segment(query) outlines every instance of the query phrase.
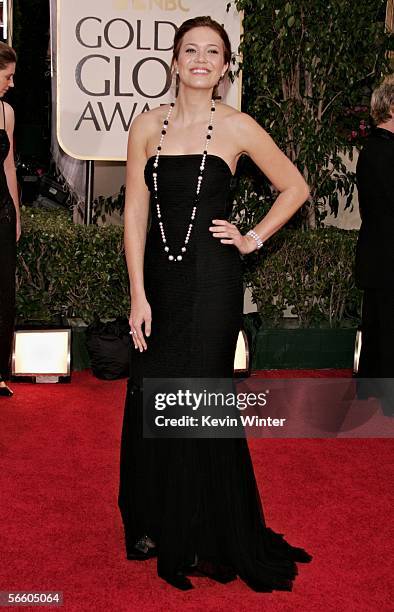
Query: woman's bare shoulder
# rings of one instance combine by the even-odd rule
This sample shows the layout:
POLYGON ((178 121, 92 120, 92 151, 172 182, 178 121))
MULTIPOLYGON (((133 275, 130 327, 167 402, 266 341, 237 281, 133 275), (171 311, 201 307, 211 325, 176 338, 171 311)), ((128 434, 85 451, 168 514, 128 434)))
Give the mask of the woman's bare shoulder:
POLYGON ((168 111, 169 105, 163 105, 141 113, 135 117, 132 123, 132 128, 142 128, 146 129, 150 127, 156 128, 157 124, 161 122, 165 116, 168 111))
POLYGON ((160 128, 167 112, 168 112, 169 105, 163 105, 165 106, 155 108, 148 111, 145 111, 135 117, 131 125, 129 135, 129 142, 136 142, 146 149, 148 142, 157 132, 160 128))
MULTIPOLYGON (((14 111, 11 105, 4 101, 3 100, 4 110, 5 120, 5 124, 4 126, 7 131, 7 132, 11 133, 13 132, 15 119, 14 115, 14 111)), ((2 116, 0 122, 2 126, 3 124, 3 118, 2 116)))
POLYGON ((3 101, 6 118, 8 118, 8 117, 13 119, 14 117, 14 111, 12 106, 7 102, 3 101))
POLYGON ((250 115, 231 106, 223 103, 219 103, 217 107, 220 113, 220 117, 230 125, 236 126, 242 125, 246 127, 256 127, 256 122, 250 115))
POLYGON ((220 118, 224 120, 230 119, 231 120, 238 117, 243 114, 240 111, 233 107, 229 105, 222 102, 216 102, 216 109, 220 118))

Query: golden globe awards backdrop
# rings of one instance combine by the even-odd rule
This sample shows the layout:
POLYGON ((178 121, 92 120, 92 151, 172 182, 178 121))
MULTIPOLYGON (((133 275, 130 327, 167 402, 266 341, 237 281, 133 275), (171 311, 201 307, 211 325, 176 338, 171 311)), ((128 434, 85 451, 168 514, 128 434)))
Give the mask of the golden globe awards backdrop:
MULTIPOLYGON (((173 38, 177 27, 185 20, 200 15, 209 15, 224 25, 230 37, 233 51, 237 52, 240 40, 241 22, 240 15, 232 8, 226 13, 227 1, 219 0, 57 0, 57 135, 59 143, 64 151, 75 158, 93 160, 126 160, 128 130, 134 117, 138 114, 174 99, 175 94, 170 68, 173 38)), ((239 107, 239 83, 237 78, 234 83, 220 92, 224 101, 232 106, 239 107)))

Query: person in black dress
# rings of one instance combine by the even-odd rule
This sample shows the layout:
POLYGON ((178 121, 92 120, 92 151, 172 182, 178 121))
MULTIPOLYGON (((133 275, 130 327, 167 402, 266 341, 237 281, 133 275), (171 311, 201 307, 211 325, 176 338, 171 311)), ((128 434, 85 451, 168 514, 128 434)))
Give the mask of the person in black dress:
POLYGON ((394 358, 393 354, 394 338, 394 75, 373 92, 371 103, 371 115, 376 125, 359 155, 356 170, 360 212, 362 221, 357 244, 355 273, 358 287, 364 290, 362 314, 362 345, 360 357, 358 377, 368 379, 377 379, 372 390, 369 382, 365 384, 360 383, 361 388, 370 387, 371 394, 380 397, 383 411, 388 416, 394 414, 394 358))
POLYGON ((14 86, 13 79, 16 62, 16 55, 14 50, 5 43, 0 42, 0 154, 1 158, 0 171, 0 397, 11 397, 13 393, 6 383, 9 374, 10 358, 13 336, 15 312, 15 279, 16 257, 16 243, 20 235, 20 222, 17 185, 13 149, 14 114, 11 106, 1 99, 9 88, 14 86))
POLYGON ((182 591, 194 587, 188 576, 205 574, 220 582, 227 582, 239 576, 255 591, 290 590, 297 571, 296 561, 307 562, 312 557, 302 549, 294 547, 266 526, 246 439, 148 439, 143 436, 142 382, 144 377, 170 378, 197 377, 231 379, 243 305, 243 293, 240 256, 253 252, 289 219, 308 197, 308 187, 297 169, 278 148, 267 133, 249 116, 214 100, 216 87, 228 70, 231 54, 229 39, 223 27, 206 16, 186 21, 175 34, 173 60, 178 92, 175 102, 142 114, 134 120, 129 134, 125 218, 125 245, 131 292, 130 333, 134 343, 122 431, 120 462, 119 506, 124 526, 127 559, 144 560, 157 555, 157 575, 182 591), (231 212, 230 184, 241 153, 247 153, 272 181, 280 193, 268 214, 248 235, 241 235, 236 226, 227 221, 231 212))

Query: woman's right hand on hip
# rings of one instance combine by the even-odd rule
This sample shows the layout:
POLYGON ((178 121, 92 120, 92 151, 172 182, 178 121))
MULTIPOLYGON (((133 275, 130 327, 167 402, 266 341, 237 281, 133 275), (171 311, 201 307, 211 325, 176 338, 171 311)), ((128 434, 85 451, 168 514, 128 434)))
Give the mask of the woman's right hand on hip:
POLYGON ((151 323, 152 317, 151 312, 151 308, 145 296, 143 297, 134 297, 131 301, 131 308, 129 320, 131 338, 132 338, 135 348, 140 350, 140 352, 147 349, 146 338, 150 336, 151 330, 151 323))

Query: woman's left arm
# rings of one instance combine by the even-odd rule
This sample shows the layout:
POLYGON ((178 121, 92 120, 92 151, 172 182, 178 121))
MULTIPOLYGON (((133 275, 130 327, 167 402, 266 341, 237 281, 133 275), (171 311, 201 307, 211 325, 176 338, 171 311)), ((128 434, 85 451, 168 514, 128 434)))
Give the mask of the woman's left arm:
POLYGON ((19 203, 19 198, 15 166, 13 138, 15 120, 14 119, 14 112, 10 104, 4 103, 5 111, 5 115, 6 129, 10 144, 10 150, 4 162, 4 169, 7 181, 8 188, 15 206, 16 214, 16 239, 18 242, 21 232, 20 214, 19 203))
MULTIPOLYGON (((232 122, 233 136, 236 140, 239 147, 239 151, 248 155, 262 171, 277 190, 279 194, 271 208, 265 216, 253 229, 256 235, 264 242, 280 229, 294 214, 309 197, 309 187, 296 167, 279 148, 265 130, 247 114, 239 113, 237 120, 232 122)), ((257 241, 251 236, 240 234, 235 225, 223 220, 213 220, 214 225, 211 229, 214 237, 221 238, 222 244, 234 244, 239 250, 241 254, 247 254, 257 249, 257 241)))

